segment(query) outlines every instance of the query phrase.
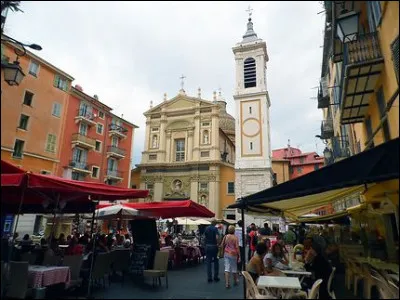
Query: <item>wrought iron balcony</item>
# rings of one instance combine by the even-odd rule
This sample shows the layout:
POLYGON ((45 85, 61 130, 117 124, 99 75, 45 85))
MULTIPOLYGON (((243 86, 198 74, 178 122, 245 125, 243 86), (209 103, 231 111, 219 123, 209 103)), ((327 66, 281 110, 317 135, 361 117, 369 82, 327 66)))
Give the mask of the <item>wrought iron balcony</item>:
POLYGON ((107 179, 114 180, 122 180, 123 178, 123 172, 117 170, 113 170, 107 169, 106 174, 107 179))
POLYGON ((332 143, 333 157, 335 161, 339 161, 340 160, 351 156, 350 145, 347 137, 332 137, 331 140, 332 143))
POLYGON ((74 170, 75 171, 87 174, 90 174, 91 172, 91 165, 89 165, 86 161, 82 161, 70 160, 68 166, 74 170))
POLYGON ((317 97, 318 103, 318 109, 327 108, 329 106, 330 102, 330 100, 329 95, 323 96, 322 90, 320 89, 319 88, 317 97))
POLYGON ((375 32, 358 35, 357 40, 352 42, 344 43, 343 60, 342 96, 341 113, 341 124, 348 124, 360 122, 364 122, 363 121, 367 112, 371 96, 374 92, 374 89, 382 71, 384 62, 380 47, 378 34, 375 32))
POLYGON ((128 129, 116 124, 110 124, 109 127, 109 132, 110 136, 114 135, 118 136, 122 138, 126 138, 126 135, 128 131, 128 129))
POLYGON ((79 133, 76 133, 72 135, 72 144, 74 145, 78 145, 86 149, 95 149, 96 141, 93 139, 79 133))
POLYGON ((328 120, 323 120, 321 124, 321 134, 320 138, 323 139, 328 139, 333 137, 334 136, 334 132, 333 121, 332 119, 326 119, 328 120))
POLYGON ((90 111, 88 111, 85 109, 80 108, 80 109, 77 110, 77 115, 75 118, 75 122, 77 123, 81 121, 86 123, 89 125, 96 125, 95 119, 95 115, 90 111))
POLYGON ((107 155, 112 156, 118 158, 124 158, 126 154, 126 150, 115 146, 108 146, 107 149, 107 155))

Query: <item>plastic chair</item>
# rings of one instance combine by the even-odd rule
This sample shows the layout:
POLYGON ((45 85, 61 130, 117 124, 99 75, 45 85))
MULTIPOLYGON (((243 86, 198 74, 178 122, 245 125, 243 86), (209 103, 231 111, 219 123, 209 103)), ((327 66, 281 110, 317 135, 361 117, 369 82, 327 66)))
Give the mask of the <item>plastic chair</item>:
POLYGON ((6 297, 8 298, 25 299, 27 295, 31 290, 28 287, 28 266, 29 266, 28 262, 20 262, 10 261, 10 273, 8 285, 6 289, 6 297))
POLYGON ((246 271, 242 271, 242 274, 246 282, 246 299, 277 299, 277 298, 273 296, 266 290, 263 290, 267 293, 265 295, 261 294, 254 282, 250 274, 246 271))
POLYGON ((350 260, 349 261, 349 266, 351 269, 353 280, 353 292, 355 296, 357 296, 358 286, 358 282, 363 279, 365 278, 364 274, 362 270, 354 261, 350 260))
POLYGON ((336 267, 332 267, 332 270, 330 276, 328 280, 328 287, 327 285, 328 292, 330 296, 332 299, 336 299, 335 293, 332 287, 332 284, 334 276, 336 269, 336 267))
POLYGON ((375 279, 373 279, 371 275, 372 269, 369 265, 365 264, 362 267, 364 280, 363 281, 363 285, 364 289, 363 291, 363 295, 365 299, 371 299, 371 288, 377 285, 377 283, 375 279))
POLYGON ((321 279, 319 279, 315 281, 309 293, 308 298, 309 299, 318 299, 319 297, 319 289, 321 284, 323 280, 321 279))
POLYGON ((166 281, 166 286, 168 289, 168 275, 167 277, 168 263, 169 254, 168 252, 160 251, 156 251, 155 256, 153 269, 150 269, 144 270, 143 275, 145 277, 152 277, 153 279, 153 286, 154 284, 154 280, 158 278, 160 286, 161 284, 161 277, 165 277, 166 281))
POLYGON ((68 266, 70 269, 71 279, 70 284, 70 288, 76 287, 77 286, 81 286, 82 282, 82 278, 80 278, 80 272, 83 261, 83 257, 80 255, 67 255, 69 256, 64 256, 63 263, 64 266, 68 266))

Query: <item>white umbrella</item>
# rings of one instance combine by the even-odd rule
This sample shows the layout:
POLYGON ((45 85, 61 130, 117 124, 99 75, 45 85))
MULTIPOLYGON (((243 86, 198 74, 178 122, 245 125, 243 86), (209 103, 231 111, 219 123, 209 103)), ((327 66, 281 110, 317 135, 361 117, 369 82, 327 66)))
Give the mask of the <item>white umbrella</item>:
POLYGON ((193 220, 189 218, 176 218, 177 222, 178 220, 178 225, 198 225, 197 221, 193 220))
POLYGON ((197 225, 210 225, 211 223, 210 221, 203 219, 199 219, 195 221, 199 224, 197 225))
POLYGON ((138 210, 118 204, 98 209, 96 210, 96 214, 98 219, 103 219, 115 217, 116 218, 132 218, 132 217, 140 215, 140 213, 138 210))

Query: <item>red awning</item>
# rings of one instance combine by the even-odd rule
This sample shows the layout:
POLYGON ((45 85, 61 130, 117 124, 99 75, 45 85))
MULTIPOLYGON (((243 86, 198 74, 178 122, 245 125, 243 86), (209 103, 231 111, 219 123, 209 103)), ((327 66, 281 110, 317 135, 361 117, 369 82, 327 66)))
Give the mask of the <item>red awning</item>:
POLYGON ((5 161, 1 160, 1 174, 10 174, 21 173, 25 173, 25 171, 17 167, 12 164, 5 161))
MULTIPOLYGON (((135 203, 125 203, 122 205, 142 211, 146 212, 146 216, 151 216, 164 218, 189 217, 205 217, 209 218, 215 216, 215 214, 204 206, 197 203, 191 200, 186 200, 182 201, 167 201, 157 202, 135 203)), ((100 204, 95 208, 102 208, 113 204, 100 204)))
MULTIPOLYGON (((23 196, 23 203, 21 213, 42 213, 52 208, 57 202, 65 204, 64 213, 73 212, 89 212, 94 210, 92 200, 118 200, 140 198, 145 198, 148 194, 148 190, 140 190, 117 187, 99 183, 95 183, 71 180, 53 176, 28 173, 11 165, 10 166, 25 173, 7 174, 1 173, 1 181, 2 191, 1 195, 2 209, 10 213, 19 211, 19 205, 23 196)), ((13 170, 7 167, 7 163, 2 161, 2 173, 4 170, 13 170), (6 167, 3 171, 3 165, 6 167)))

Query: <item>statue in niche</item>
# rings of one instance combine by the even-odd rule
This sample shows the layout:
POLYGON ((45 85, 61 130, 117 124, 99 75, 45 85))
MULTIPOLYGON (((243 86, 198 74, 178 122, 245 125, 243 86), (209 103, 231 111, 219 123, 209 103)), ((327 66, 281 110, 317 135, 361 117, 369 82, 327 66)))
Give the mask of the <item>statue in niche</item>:
POLYGON ((164 195, 167 197, 171 197, 184 198, 188 197, 186 193, 183 190, 183 183, 181 180, 177 179, 176 179, 172 181, 171 186, 171 192, 164 195))
POLYGON ((158 139, 157 135, 153 135, 152 142, 152 148, 158 148, 158 139))
POLYGON ((208 130, 205 130, 203 133, 203 142, 204 144, 208 144, 209 142, 209 134, 208 130))
POLYGON ((207 203, 206 195, 202 195, 200 198, 200 204, 204 206, 208 206, 207 205, 206 201, 207 203))

